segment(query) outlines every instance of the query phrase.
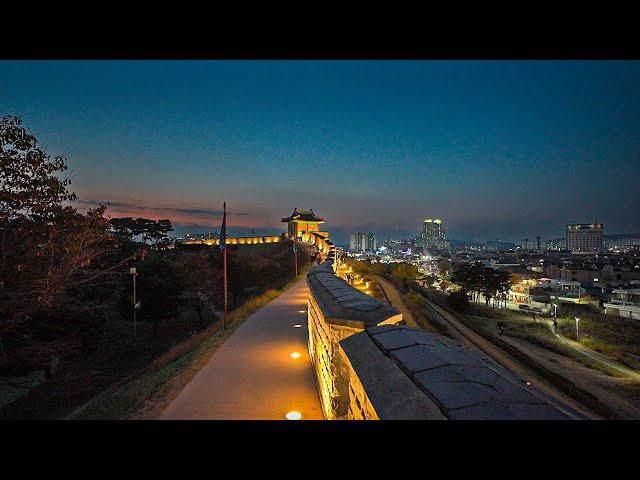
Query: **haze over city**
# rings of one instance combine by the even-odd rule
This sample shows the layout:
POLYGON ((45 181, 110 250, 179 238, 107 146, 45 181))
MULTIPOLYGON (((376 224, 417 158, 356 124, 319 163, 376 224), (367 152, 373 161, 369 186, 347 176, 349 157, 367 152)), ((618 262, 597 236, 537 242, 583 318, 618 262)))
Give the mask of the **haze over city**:
POLYGON ((282 232, 281 218, 294 208, 313 209, 327 218, 334 240, 345 243, 349 231, 374 231, 380 239, 416 234, 426 216, 445 219, 448 238, 476 240, 501 239, 515 241, 540 235, 545 239, 563 236, 567 222, 603 222, 607 233, 640 232, 637 174, 634 170, 640 160, 640 63, 609 61, 495 61, 375 61, 306 61, 302 62, 224 61, 57 61, 5 61, 0 64, 0 110, 21 116, 51 154, 68 154, 75 189, 85 207, 109 201, 112 216, 140 216, 171 219, 176 232, 219 230, 223 200, 228 204, 230 232, 282 232))

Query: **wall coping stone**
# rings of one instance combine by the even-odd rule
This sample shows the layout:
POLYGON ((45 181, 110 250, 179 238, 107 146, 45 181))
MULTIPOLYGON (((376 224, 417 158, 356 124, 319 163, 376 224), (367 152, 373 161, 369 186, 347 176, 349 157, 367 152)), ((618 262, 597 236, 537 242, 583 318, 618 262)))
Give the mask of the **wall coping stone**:
POLYGON ((307 283, 311 293, 311 297, 316 303, 328 324, 347 326, 354 328, 363 329, 375 326, 385 322, 391 322, 396 323, 402 321, 402 314, 394 307, 364 293, 355 288, 334 274, 332 268, 333 260, 328 260, 317 266, 311 268, 306 277, 307 283))
POLYGON ((402 325, 384 325, 371 328, 340 341, 344 355, 356 373, 380 419, 429 419, 438 418, 433 409, 435 405, 442 419, 539 420, 570 419, 567 415, 523 387, 513 382, 483 362, 456 346, 450 345, 431 333, 402 325))

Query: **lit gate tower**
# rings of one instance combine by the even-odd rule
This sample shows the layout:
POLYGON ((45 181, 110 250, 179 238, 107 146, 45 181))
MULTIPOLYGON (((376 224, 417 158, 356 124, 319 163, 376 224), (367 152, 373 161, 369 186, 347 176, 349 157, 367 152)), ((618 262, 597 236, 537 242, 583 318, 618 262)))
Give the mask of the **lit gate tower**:
POLYGON ((316 215, 313 211, 313 209, 305 210, 298 210, 296 207, 293 212, 289 217, 283 218, 281 221, 288 224, 287 234, 289 238, 303 239, 305 233, 320 233, 320 224, 325 223, 325 218, 316 215))

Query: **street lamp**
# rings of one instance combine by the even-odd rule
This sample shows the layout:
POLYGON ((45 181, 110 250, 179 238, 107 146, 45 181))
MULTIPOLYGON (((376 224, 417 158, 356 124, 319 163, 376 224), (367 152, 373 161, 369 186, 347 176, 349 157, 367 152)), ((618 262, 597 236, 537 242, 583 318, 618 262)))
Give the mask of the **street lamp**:
POLYGON ((575 317, 576 325, 576 341, 579 341, 579 323, 580 319, 577 317, 575 317))

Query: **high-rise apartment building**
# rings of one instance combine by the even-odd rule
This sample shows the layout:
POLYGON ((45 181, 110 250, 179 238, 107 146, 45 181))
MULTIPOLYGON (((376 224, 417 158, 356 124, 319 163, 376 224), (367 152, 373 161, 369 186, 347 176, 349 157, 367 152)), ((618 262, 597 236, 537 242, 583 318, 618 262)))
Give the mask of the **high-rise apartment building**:
POLYGON ((579 252, 598 252, 603 250, 603 241, 604 237, 603 230, 603 224, 594 223, 592 224, 566 224, 566 246, 568 250, 579 252))
POLYGON ((366 251, 375 252, 377 248, 377 243, 374 234, 370 232, 366 234, 366 251))
POLYGON ((446 245, 445 230, 441 219, 433 219, 429 218, 424 220, 421 236, 421 243, 424 248, 439 249, 444 249, 446 245))
POLYGON ((349 248, 351 252, 374 252, 376 249, 376 240, 374 234, 370 233, 357 232, 350 235, 350 248, 349 248))

